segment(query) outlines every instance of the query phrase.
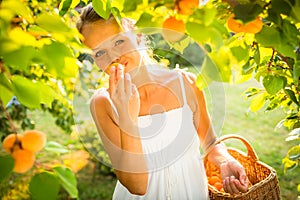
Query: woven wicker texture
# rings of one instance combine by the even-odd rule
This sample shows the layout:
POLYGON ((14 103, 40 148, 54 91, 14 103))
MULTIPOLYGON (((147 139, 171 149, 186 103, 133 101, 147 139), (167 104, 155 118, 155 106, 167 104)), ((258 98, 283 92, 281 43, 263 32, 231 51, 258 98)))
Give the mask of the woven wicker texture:
MULTIPOLYGON (((218 191, 214 186, 208 185, 209 191, 210 199, 223 200, 227 200, 231 199, 238 200, 276 200, 280 199, 280 190, 276 172, 275 170, 266 164, 258 160, 258 158, 253 148, 248 141, 244 138, 240 136, 236 135, 226 135, 221 137, 219 141, 221 142, 226 140, 235 138, 243 142, 249 152, 246 154, 237 149, 233 148, 228 148, 228 152, 244 166, 247 175, 251 184, 249 188, 248 192, 237 195, 231 195, 227 193, 223 193, 218 191)), ((212 172, 220 170, 213 164, 205 159, 205 166, 208 177, 212 172)))

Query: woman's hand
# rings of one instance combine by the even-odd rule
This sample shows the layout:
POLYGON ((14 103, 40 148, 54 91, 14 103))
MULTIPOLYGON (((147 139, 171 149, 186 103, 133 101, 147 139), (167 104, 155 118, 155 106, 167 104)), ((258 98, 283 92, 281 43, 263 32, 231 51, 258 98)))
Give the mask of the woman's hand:
POLYGON ((244 167, 236 160, 232 159, 221 163, 220 167, 221 175, 223 182, 223 187, 225 191, 231 194, 238 194, 241 192, 247 192, 249 184, 249 182, 245 172, 244 167))
POLYGON ((124 74, 124 67, 120 64, 119 63, 117 67, 113 66, 110 70, 109 85, 109 90, 111 98, 118 112, 120 122, 124 122, 124 124, 128 123, 129 121, 134 122, 136 122, 139 113, 140 107, 140 100, 138 91, 135 85, 133 84, 132 84, 130 75, 128 73, 124 74))

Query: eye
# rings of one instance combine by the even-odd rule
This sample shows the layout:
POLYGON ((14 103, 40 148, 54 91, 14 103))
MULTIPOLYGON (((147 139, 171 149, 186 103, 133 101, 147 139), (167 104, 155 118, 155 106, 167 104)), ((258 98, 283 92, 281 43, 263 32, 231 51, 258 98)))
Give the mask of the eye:
POLYGON ((119 39, 121 40, 117 40, 115 43, 115 46, 117 46, 125 42, 125 40, 119 39))
POLYGON ((100 50, 95 53, 95 57, 99 57, 105 54, 107 52, 104 50, 100 50))

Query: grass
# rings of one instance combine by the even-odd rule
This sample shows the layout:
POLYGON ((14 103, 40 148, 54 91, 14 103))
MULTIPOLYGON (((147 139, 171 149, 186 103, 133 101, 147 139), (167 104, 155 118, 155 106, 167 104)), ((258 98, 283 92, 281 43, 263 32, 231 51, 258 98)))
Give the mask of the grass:
MULTIPOLYGON (((220 135, 227 134, 239 134, 245 137, 251 144, 258 155, 261 161, 271 166, 277 171, 281 189, 282 199, 291 200, 297 199, 297 184, 300 183, 299 174, 299 168, 284 175, 281 161, 291 145, 284 141, 288 131, 283 128, 277 130, 273 129, 284 115, 280 110, 269 112, 260 111, 256 113, 247 112, 249 105, 249 101, 245 101, 241 95, 248 87, 257 84, 253 81, 242 84, 235 85, 223 84, 225 96, 219 99, 217 94, 216 98, 216 102, 208 103, 210 110, 215 107, 216 111, 224 109, 224 120, 217 114, 213 116, 213 121, 217 126, 220 135), (219 124, 215 121, 219 119, 223 122, 219 124)), ((116 181, 115 176, 100 174, 96 163, 91 161, 89 165, 77 173, 79 195, 81 200, 102 200, 111 199, 116 181)), ((74 141, 74 139, 55 126, 54 120, 49 114, 40 112, 33 112, 31 117, 37 121, 36 128, 40 130, 47 130, 49 140, 53 140, 72 147, 75 145, 80 146, 79 141, 74 141)), ((240 149, 245 150, 242 144, 230 140, 226 145, 235 147, 240 149)), ((67 199, 67 193, 62 190, 59 199, 67 199)), ((207 99, 211 98, 208 94, 207 99)))

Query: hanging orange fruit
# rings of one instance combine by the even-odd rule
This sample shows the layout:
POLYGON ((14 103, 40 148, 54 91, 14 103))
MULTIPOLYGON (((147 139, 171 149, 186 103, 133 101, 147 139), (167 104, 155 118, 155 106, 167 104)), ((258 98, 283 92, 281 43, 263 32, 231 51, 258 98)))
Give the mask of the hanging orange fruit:
POLYGON ((177 3, 178 11, 181 14, 186 15, 190 15, 195 11, 193 10, 199 6, 199 0, 180 0, 175 3, 177 3))
POLYGON ((35 130, 29 130, 24 132, 22 142, 22 148, 33 152, 37 152, 39 151, 45 146, 46 142, 46 136, 43 132, 35 130))
POLYGON ((234 32, 237 33, 242 32, 255 34, 261 31, 262 27, 263 27, 263 23, 261 17, 257 16, 256 19, 245 24, 244 24, 236 19, 234 14, 232 14, 228 19, 227 24, 229 29, 234 32))
POLYGON ((170 42, 174 42, 178 41, 184 36, 185 30, 185 23, 181 20, 176 19, 176 18, 171 16, 164 21, 162 25, 163 31, 162 29, 162 34, 165 39, 170 42))

